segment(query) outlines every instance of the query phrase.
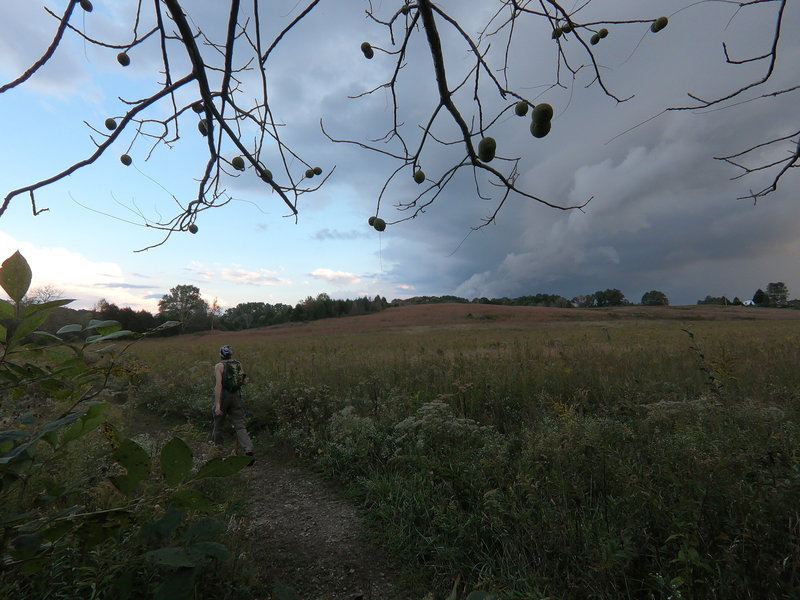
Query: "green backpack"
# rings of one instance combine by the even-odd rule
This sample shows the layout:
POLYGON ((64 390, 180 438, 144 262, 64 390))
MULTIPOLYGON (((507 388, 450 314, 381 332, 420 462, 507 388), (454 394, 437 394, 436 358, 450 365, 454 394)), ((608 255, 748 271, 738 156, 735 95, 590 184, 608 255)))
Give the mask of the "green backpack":
POLYGON ((231 393, 239 391, 247 377, 243 370, 239 361, 233 360, 226 361, 223 361, 224 367, 222 379, 222 386, 224 390, 231 393))

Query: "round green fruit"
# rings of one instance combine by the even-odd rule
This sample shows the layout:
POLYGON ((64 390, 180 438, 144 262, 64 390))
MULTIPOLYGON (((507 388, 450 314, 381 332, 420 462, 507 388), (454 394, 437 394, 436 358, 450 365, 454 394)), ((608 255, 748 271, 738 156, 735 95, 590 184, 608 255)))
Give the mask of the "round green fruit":
POLYGON ((386 225, 385 221, 381 218, 375 218, 375 220, 373 224, 373 226, 377 231, 381 232, 385 230, 386 226, 386 225))
POLYGON ((563 31, 560 27, 553 30, 551 36, 552 39, 558 39, 563 33, 563 31))
POLYGON ((376 216, 372 216, 368 218, 368 223, 370 226, 374 226, 375 222, 377 219, 377 217, 376 216))
POLYGON ((607 37, 609 32, 608 29, 604 28, 601 28, 598 33, 601 39, 607 37))
POLYGON ((313 168, 313 171, 314 175, 321 175, 323 171, 321 167, 317 166, 313 168))
POLYGON ((110 130, 114 130, 117 128, 117 124, 115 120, 112 118, 107 118, 105 121, 105 127, 110 130))
POLYGON ((118 63, 124 67, 130 65, 130 58, 129 56, 125 51, 118 53, 117 57, 118 63))
POLYGON ((206 119, 201 119, 198 123, 198 129, 201 134, 201 135, 206 136, 208 135, 208 123, 206 119))
POLYGON ((547 121, 543 123, 538 123, 534 121, 531 123, 530 130, 533 136, 537 138, 542 138, 546 136, 549 132, 551 128, 551 122, 547 121))
POLYGON ((657 33, 663 29, 668 25, 668 18, 665 16, 663 16, 658 18, 652 23, 650 28, 653 33, 657 33))
POLYGON ((515 104, 515 114, 518 116, 524 116, 527 114, 529 106, 525 101, 520 101, 515 104))
POLYGON ((479 142, 478 149, 478 155, 481 161, 486 162, 491 162, 495 158, 496 148, 496 142, 494 138, 490 137, 485 137, 479 142))
POLYGON ((416 183, 419 184, 423 183, 425 180, 425 176, 424 172, 420 169, 421 170, 417 170, 413 175, 413 178, 416 183))
POLYGON ((204 101, 200 100, 192 104, 192 110, 197 113, 201 113, 205 111, 205 107, 203 102, 204 101))
POLYGON ((261 178, 264 182, 268 183, 272 183, 273 176, 270 170, 268 169, 263 169, 263 173, 261 174, 261 178))
POLYGON ((128 154, 124 154, 120 156, 120 160, 122 164, 126 166, 130 166, 132 163, 132 159, 128 154))
POLYGON ((80 0, 80 4, 83 10, 87 12, 92 12, 93 8, 92 2, 89 0, 80 0))
POLYGON ((314 175, 315 174, 313 169, 311 168, 310 168, 305 171, 305 177, 308 178, 312 178, 314 175))
POLYGON ((198 226, 195 224, 193 223, 189 225, 188 230, 190 233, 195 234, 198 232, 198 226))
POLYGON ((374 56, 374 52, 372 47, 370 43, 365 41, 360 46, 362 52, 367 59, 372 59, 374 56))
POLYGON ((596 45, 600 40, 601 39, 599 33, 596 33, 591 36, 590 40, 590 44, 592 45, 596 45))
POLYGON ((236 156, 232 159, 231 164, 234 169, 241 171, 245 171, 245 162, 242 156, 236 156))
POLYGON ((572 32, 572 26, 569 24, 565 24, 565 25, 561 27, 563 33, 568 33, 572 32))
POLYGON ((553 109, 551 105, 547 103, 540 103, 534 107, 532 114, 532 119, 534 123, 542 124, 548 122, 552 119, 553 115, 553 109))
POLYGON ((408 5, 403 5, 400 10, 401 14, 405 15, 409 14, 410 9, 409 9, 408 5))

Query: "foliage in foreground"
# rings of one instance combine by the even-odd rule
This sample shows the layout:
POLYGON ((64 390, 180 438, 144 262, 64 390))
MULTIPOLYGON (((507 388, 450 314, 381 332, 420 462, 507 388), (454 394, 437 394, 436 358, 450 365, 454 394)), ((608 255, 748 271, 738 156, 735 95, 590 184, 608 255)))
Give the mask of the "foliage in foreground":
MULTIPOLYGON (((348 484, 384 532, 387 544, 447 593, 450 582, 461 576, 458 597, 479 586, 505 598, 793 598, 800 592, 800 396, 800 348, 796 322, 693 323, 691 330, 680 331, 685 325, 658 321, 647 324, 553 324, 531 332, 463 330, 293 339, 243 337, 234 344, 253 377, 247 400, 252 414, 251 425, 291 442, 297 451, 348 484)), ((176 342, 158 341, 138 348, 155 354, 164 369, 153 374, 175 385, 160 401, 161 410, 187 411, 200 381, 181 381, 203 350, 169 352, 176 342)))
POLYGON ((123 437, 105 415, 113 410, 109 386, 124 380, 125 369, 114 341, 134 336, 111 321, 92 321, 87 325, 67 325, 55 335, 37 331, 51 310, 70 300, 22 304, 31 280, 30 267, 18 252, 4 262, 0 271, 0 283, 13 302, 0 302, 0 468, 0 598, 161 598, 168 599, 196 598, 195 588, 203 579, 207 597, 215 597, 214 576, 229 559, 229 549, 218 541, 226 527, 209 516, 216 507, 208 492, 208 479, 233 475, 249 461, 248 457, 217 458, 197 465, 190 447, 177 436, 158 448, 123 437), (78 335, 85 339, 70 344, 62 337, 78 335), (33 336, 45 339, 46 345, 31 343, 33 336))

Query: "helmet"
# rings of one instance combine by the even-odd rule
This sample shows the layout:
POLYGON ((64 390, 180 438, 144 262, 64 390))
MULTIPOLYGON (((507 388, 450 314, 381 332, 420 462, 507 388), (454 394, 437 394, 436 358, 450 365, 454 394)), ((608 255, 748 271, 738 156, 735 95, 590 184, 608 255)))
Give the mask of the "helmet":
POLYGON ((219 354, 222 359, 229 359, 232 357, 233 351, 231 347, 227 345, 222 345, 219 350, 219 354))

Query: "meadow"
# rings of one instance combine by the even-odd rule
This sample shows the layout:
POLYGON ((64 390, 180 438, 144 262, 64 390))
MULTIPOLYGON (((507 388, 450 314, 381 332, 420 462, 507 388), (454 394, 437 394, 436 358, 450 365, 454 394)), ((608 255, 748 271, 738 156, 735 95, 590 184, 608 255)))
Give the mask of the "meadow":
POLYGON ((252 378, 244 395, 257 445, 289 444, 296 454, 345 485, 381 534, 383 543, 443 596, 458 577, 468 589, 484 589, 502 598, 728 598, 797 598, 800 588, 800 312, 732 307, 592 310, 454 305, 393 308, 373 315, 231 333, 219 332, 143 341, 133 349, 132 367, 138 374, 128 391, 134 409, 205 428, 210 408, 211 370, 220 344, 231 344, 252 378))

